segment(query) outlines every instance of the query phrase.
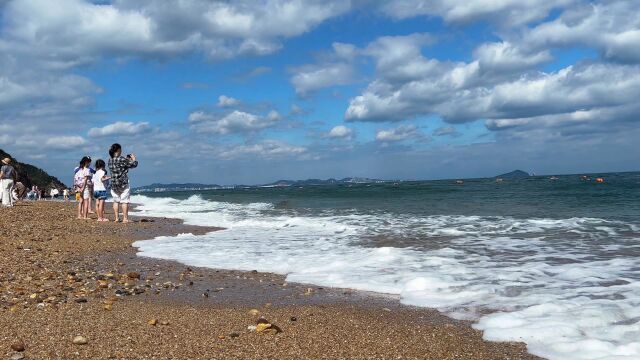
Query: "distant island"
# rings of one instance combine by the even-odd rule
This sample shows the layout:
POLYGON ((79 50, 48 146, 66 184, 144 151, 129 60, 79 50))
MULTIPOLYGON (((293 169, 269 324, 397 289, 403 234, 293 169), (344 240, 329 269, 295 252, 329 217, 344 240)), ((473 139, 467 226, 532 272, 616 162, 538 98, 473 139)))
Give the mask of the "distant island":
POLYGON ((508 179, 513 179, 526 178, 531 176, 530 174, 524 171, 520 170, 516 170, 500 175, 498 175, 497 178, 508 179))

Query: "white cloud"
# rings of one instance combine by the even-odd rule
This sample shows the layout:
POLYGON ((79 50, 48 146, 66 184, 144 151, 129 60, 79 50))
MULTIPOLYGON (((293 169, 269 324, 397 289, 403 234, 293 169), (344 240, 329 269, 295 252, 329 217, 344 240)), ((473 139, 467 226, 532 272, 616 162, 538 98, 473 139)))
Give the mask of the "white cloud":
POLYGON ((345 85, 353 82, 355 77, 355 73, 353 61, 360 52, 354 45, 342 43, 332 43, 332 52, 322 54, 319 58, 319 62, 315 64, 308 64, 293 69, 293 74, 291 81, 297 93, 303 96, 323 88, 340 85, 345 85))
POLYGON ((519 25, 542 19, 548 15, 551 10, 576 2, 572 0, 506 0, 494 1, 472 0, 391 0, 383 2, 382 11, 393 17, 400 19, 418 16, 438 16, 451 23, 466 23, 481 20, 488 20, 493 23, 512 26, 519 25))
POLYGON ((474 59, 468 63, 444 61, 426 58, 422 53, 420 39, 416 34, 409 36, 378 39, 369 45, 365 53, 376 60, 376 77, 361 94, 351 99, 345 114, 346 121, 397 121, 424 116, 436 115, 451 123, 466 122, 480 119, 501 120, 497 122, 487 122, 491 129, 496 129, 508 119, 523 119, 558 114, 568 114, 584 110, 605 109, 631 103, 640 95, 640 84, 639 65, 601 62, 584 62, 552 72, 532 72, 531 68, 550 60, 550 54, 547 50, 528 47, 517 47, 506 41, 480 45, 474 53, 474 59))
POLYGON ((430 61, 421 56, 421 47, 435 42, 434 36, 426 33, 415 33, 410 35, 398 36, 385 36, 377 39, 367 46, 363 53, 376 59, 376 67, 377 73, 388 81, 403 81, 428 74, 438 70, 435 66, 438 62, 430 61))
MULTIPOLYGON (((28 71, 16 69, 15 67, 11 66, 0 70, 0 105, 6 108, 11 106, 14 110, 27 103, 32 107, 34 101, 47 102, 50 106, 53 102, 63 104, 68 108, 84 107, 94 102, 92 96, 102 91, 87 78, 75 75, 66 75, 51 73, 39 74, 28 71)), ((5 65, 1 60, 0 65, 5 65)))
POLYGON ((350 138, 353 134, 353 130, 343 125, 339 125, 334 127, 329 131, 328 136, 330 138, 350 138))
POLYGON ((47 138, 44 144, 46 148, 64 150, 75 149, 79 147, 87 144, 87 141, 83 138, 79 136, 56 136, 47 138))
POLYGON ((151 125, 147 122, 134 123, 132 122, 123 122, 119 121, 100 128, 91 128, 87 134, 91 137, 120 136, 125 135, 135 135, 147 132, 151 130, 151 125))
POLYGON ((276 158, 281 157, 293 157, 301 155, 307 152, 306 148, 301 146, 291 145, 280 141, 272 140, 267 140, 255 144, 231 146, 218 152, 217 157, 224 159, 232 159, 246 157, 276 158))
POLYGON ((402 125, 393 129, 383 130, 378 130, 376 134, 376 140, 383 142, 396 142, 424 137, 424 134, 414 125, 402 125))
POLYGON ((519 71, 529 69, 535 66, 552 60, 551 53, 547 50, 543 50, 536 52, 527 52, 520 48, 515 46, 506 40, 502 42, 486 43, 479 46, 474 52, 474 57, 479 61, 480 71, 485 72, 492 72, 498 75, 501 73, 519 71))
POLYGON ((640 21, 638 15, 638 3, 634 1, 614 1, 599 3, 592 3, 567 9, 555 20, 543 23, 525 32, 520 41, 522 47, 534 49, 542 49, 572 47, 588 47, 598 50, 604 58, 616 61, 630 63, 640 62, 640 21))
POLYGON ((237 105, 241 102, 233 97, 229 97, 224 95, 220 95, 218 99, 218 107, 232 107, 237 105))
POLYGON ((225 134, 255 132, 276 125, 280 119, 279 113, 273 110, 264 116, 257 115, 241 111, 236 110, 228 114, 210 113, 202 111, 197 111, 190 114, 188 119, 191 124, 193 129, 199 132, 208 133, 225 134))
POLYGON ((168 6, 164 0, 119 0, 102 5, 80 0, 22 0, 8 3, 4 10, 3 37, 7 40, 5 46, 15 52, 36 54, 51 66, 66 67, 93 61, 106 54, 125 57, 171 56, 190 51, 199 51, 213 58, 227 58, 243 54, 254 54, 261 55, 273 52, 281 47, 280 39, 301 35, 328 19, 350 10, 350 3, 342 1, 301 0, 256 2, 247 0, 229 2, 200 0, 182 1, 168 6))
POLYGON ((291 81, 298 94, 303 95, 327 87, 347 84, 351 82, 353 77, 353 68, 350 64, 336 63, 338 64, 316 65, 311 65, 302 67, 298 69, 296 74, 292 77, 291 81))

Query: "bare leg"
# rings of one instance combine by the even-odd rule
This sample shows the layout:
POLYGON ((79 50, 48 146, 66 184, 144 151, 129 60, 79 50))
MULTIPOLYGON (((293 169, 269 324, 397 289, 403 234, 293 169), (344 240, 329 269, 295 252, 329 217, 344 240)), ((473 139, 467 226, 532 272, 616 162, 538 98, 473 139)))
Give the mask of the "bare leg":
POLYGON ((119 203, 115 202, 113 202, 113 207, 115 218, 115 222, 118 222, 119 220, 119 203))
POLYGON ((78 203, 77 208, 78 206, 78 213, 77 218, 79 219, 83 218, 82 217, 83 201, 81 199, 78 203))
POLYGON ((83 202, 83 219, 88 219, 89 202, 86 198, 83 202))
POLYGON ((128 203, 124 203, 122 204, 123 212, 123 223, 127 223, 130 222, 128 218, 129 205, 128 203))
POLYGON ((105 217, 105 200, 98 200, 99 202, 99 221, 102 221, 105 222, 109 220, 105 217))

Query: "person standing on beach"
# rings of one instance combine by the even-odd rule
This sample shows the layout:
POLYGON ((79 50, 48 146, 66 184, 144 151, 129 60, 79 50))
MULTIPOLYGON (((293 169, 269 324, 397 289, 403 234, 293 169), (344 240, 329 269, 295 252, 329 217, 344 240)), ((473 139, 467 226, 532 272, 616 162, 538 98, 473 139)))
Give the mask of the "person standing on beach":
POLYGON ((127 155, 126 157, 122 156, 122 149, 120 144, 116 143, 111 146, 109 153, 110 157, 108 165, 111 175, 111 194, 113 198, 113 206, 115 217, 115 221, 119 222, 119 205, 122 204, 123 219, 122 223, 129 223, 128 215, 130 199, 130 191, 128 173, 129 169, 138 167, 138 162, 134 154, 127 155))
MULTIPOLYGON (((94 192, 93 188, 93 184, 90 184, 91 188, 89 190, 90 198, 87 200, 88 204, 88 214, 92 214, 96 213, 92 210, 92 206, 93 192, 94 192)), ((88 170, 89 169, 90 174, 92 177, 94 173, 95 175, 95 170, 89 164, 88 170)), ((86 155, 85 157, 89 160, 90 164, 92 160, 90 156, 86 155)), ((80 167, 76 167, 74 171, 74 173, 79 171, 80 167)), ((96 210, 97 208, 97 203, 96 205, 96 210)))
POLYGON ((12 193, 14 184, 17 180, 17 174, 14 168, 11 164, 11 158, 6 158, 2 160, 2 166, 0 169, 0 189, 2 192, 2 205, 6 207, 13 206, 13 202, 12 193))
POLYGON ((89 158, 85 156, 80 160, 79 167, 80 169, 75 172, 74 177, 74 185, 76 193, 76 198, 79 199, 78 204, 78 219, 88 219, 88 213, 89 207, 88 200, 90 197, 90 188, 91 174, 89 170, 89 166, 91 162, 89 158))
POLYGON ((68 202, 69 200, 69 189, 65 188, 63 191, 63 198, 65 202, 68 202))
POLYGON ((98 222, 106 222, 110 221, 104 216, 104 208, 105 202, 107 198, 107 183, 110 177, 106 175, 105 167, 105 163, 102 159, 98 159, 95 163, 96 170, 93 176, 94 193, 93 196, 96 202, 96 210, 98 217, 98 222))

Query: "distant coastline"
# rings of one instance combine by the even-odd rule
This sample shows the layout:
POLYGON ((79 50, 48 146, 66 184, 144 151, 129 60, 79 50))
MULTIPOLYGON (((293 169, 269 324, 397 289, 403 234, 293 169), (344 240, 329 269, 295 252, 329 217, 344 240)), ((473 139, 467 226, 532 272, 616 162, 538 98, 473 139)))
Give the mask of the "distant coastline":
POLYGON ((490 177, 464 178, 432 179, 398 179, 394 180, 359 177, 348 177, 340 179, 331 178, 327 179, 285 180, 280 180, 270 183, 254 185, 246 185, 242 184, 232 185, 205 184, 197 183, 156 183, 144 186, 133 188, 134 193, 169 192, 200 191, 243 189, 266 188, 282 188, 308 186, 315 186, 369 184, 393 184, 417 182, 437 181, 450 181, 463 180, 468 181, 494 179, 514 180, 543 178, 556 175, 563 176, 578 176, 586 175, 591 177, 604 176, 607 174, 619 173, 619 174, 640 172, 639 170, 633 171, 609 172, 591 172, 567 174, 536 174, 530 173, 520 170, 515 170, 510 172, 490 177))

